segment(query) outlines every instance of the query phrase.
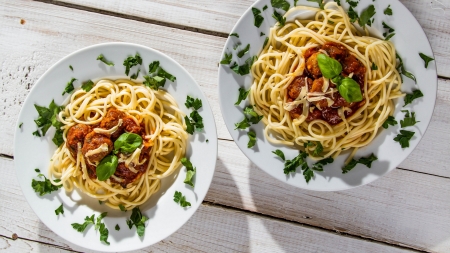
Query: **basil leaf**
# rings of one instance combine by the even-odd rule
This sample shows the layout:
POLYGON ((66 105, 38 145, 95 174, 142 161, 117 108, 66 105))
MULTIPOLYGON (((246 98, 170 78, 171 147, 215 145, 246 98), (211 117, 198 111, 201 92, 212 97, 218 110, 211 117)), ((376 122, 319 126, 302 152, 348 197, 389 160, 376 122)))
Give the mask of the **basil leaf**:
POLYGON ((114 143, 114 148, 116 151, 120 151, 124 153, 130 154, 132 153, 138 148, 142 145, 142 137, 136 134, 132 133, 123 133, 114 143))
POLYGON ((113 155, 109 155, 107 156, 101 160, 96 169, 96 171, 97 177, 99 181, 103 181, 107 180, 110 176, 114 174, 118 165, 118 160, 117 156, 113 155))
POLYGON ((336 60, 323 54, 319 54, 317 57, 318 64, 323 76, 330 79, 334 78, 339 75, 342 71, 342 65, 336 60))
POLYGON ((342 80, 341 86, 340 84, 338 87, 339 92, 344 99, 349 103, 354 102, 358 102, 362 100, 363 98, 360 88, 359 84, 357 82, 350 78, 347 77, 342 80))

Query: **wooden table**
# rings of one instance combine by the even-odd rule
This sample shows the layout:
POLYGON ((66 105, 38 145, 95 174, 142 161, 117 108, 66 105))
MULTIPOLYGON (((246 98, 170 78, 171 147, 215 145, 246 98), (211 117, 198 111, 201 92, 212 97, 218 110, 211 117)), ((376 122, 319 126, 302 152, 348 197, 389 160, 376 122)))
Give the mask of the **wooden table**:
POLYGON ((448 163, 450 151, 450 1, 401 0, 419 21, 430 41, 436 57, 439 79, 436 105, 430 126, 419 146, 397 169, 371 184, 351 190, 336 192, 314 192, 295 188, 274 179, 252 164, 235 145, 225 127, 218 102, 217 65, 222 56, 221 51, 228 34, 243 12, 252 4, 254 0, 130 0, 126 1, 70 0, 52 1, 0 0, 0 89, 0 164, 2 179, 0 185, 0 249, 12 252, 39 252, 82 251, 86 250, 62 239, 40 222, 27 203, 18 184, 14 169, 13 137, 18 113, 25 98, 36 80, 56 61, 74 51, 93 44, 115 41, 133 42, 160 50, 182 64, 196 79, 206 94, 214 112, 219 135, 219 154, 214 179, 204 202, 188 223, 170 237, 151 247, 145 248, 142 252, 175 252, 184 251, 199 252, 267 251, 274 252, 402 252, 411 251, 450 252, 450 172, 448 163))

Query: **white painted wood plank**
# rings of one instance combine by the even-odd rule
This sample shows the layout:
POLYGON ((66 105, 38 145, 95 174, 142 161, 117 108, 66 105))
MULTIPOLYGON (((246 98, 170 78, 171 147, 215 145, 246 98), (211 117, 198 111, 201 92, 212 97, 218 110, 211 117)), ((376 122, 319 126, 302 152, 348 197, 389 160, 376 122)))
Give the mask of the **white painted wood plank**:
MULTIPOLYGON (((450 179, 397 169, 380 179, 368 185, 349 190, 338 192, 318 192, 302 190, 283 183, 273 178, 252 164, 239 150, 234 142, 219 141, 219 155, 217 163, 215 176, 210 189, 206 197, 206 201, 234 207, 311 225, 396 244, 404 244, 415 248, 429 250, 435 252, 450 252, 450 198, 450 179)), ((272 168, 278 170, 283 168, 272 168)))
MULTIPOLYGON (((408 252, 394 247, 342 235, 278 220, 264 218, 239 211, 231 210, 209 205, 202 205, 196 213, 180 230, 161 242, 138 252, 273 252, 408 252)), ((15 233, 20 237, 55 245, 64 249, 80 251, 86 250, 66 241, 55 234, 40 222, 27 203, 17 182, 12 160, 0 158, 0 168, 3 178, 0 188, 0 198, 2 202, 0 209, 0 235, 8 237, 15 233)), ((47 251, 47 245, 40 244, 36 245, 22 240, 13 241, 0 237, 0 250, 6 249, 12 252, 27 252, 32 250, 36 252, 58 252, 57 250, 47 251)))
POLYGON ((9 252, 13 253, 22 252, 31 252, 60 253, 65 253, 72 252, 67 250, 62 249, 52 246, 37 242, 20 239, 14 240, 3 237, 0 237, 0 251, 3 252, 9 252))
MULTIPOLYGON (((42 3, 26 1, 4 1, 3 6, 0 10, 0 22, 2 26, 0 30, 0 58, 2 64, 0 70, 0 128, 4 130, 0 132, 0 154, 13 155, 13 136, 16 129, 16 120, 22 104, 30 88, 43 73, 53 64, 61 58, 76 50, 93 44, 112 41, 120 41, 133 42, 149 46, 168 54, 187 68, 201 86, 208 98, 214 113, 219 139, 231 139, 224 123, 218 102, 217 73, 217 60, 220 59, 221 48, 226 39, 205 35, 128 20, 42 3), (25 22, 22 26, 20 22, 22 18, 25 22)), ((404 168, 442 176, 450 177, 447 158, 450 157, 450 129, 448 125, 450 121, 450 81, 440 78, 438 86, 438 96, 433 117, 428 130, 420 144, 400 167, 404 168)))
MULTIPOLYGON (((228 34, 232 29, 239 18, 255 1, 253 0, 241 0, 219 1, 201 0, 197 1, 185 0, 161 0, 157 1, 147 0, 130 0, 125 2, 120 0, 99 1, 93 0, 57 0, 57 1, 79 5, 143 18, 152 20, 161 21, 178 25, 199 28, 228 34)), ((448 45, 450 38, 450 1, 446 0, 442 1, 400 0, 410 11, 414 15, 425 31, 435 53, 438 70, 439 75, 443 76, 450 77, 450 51, 448 45)))

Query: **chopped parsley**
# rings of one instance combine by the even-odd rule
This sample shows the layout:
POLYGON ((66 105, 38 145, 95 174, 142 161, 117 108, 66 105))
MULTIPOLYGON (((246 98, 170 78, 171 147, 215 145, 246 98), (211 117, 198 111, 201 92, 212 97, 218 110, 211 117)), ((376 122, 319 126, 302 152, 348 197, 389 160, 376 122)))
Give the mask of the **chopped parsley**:
POLYGON ((346 1, 350 6, 354 8, 357 7, 358 3, 359 0, 355 1, 347 0, 346 1))
MULTIPOLYGON (((53 125, 56 129, 55 135, 52 140, 58 147, 64 142, 62 135, 64 130, 59 129, 64 125, 57 120, 57 116, 64 107, 62 106, 58 106, 53 99, 48 108, 40 106, 35 104, 35 107, 39 115, 38 119, 34 120, 36 124, 42 132, 42 136, 46 136, 45 135, 48 129, 53 125)), ((34 131, 33 135, 41 137, 39 131, 34 131)))
POLYGON ((401 128, 410 127, 408 126, 412 126, 421 121, 416 121, 415 114, 415 112, 411 112, 411 115, 410 112, 407 110, 406 110, 401 111, 405 113, 405 115, 404 120, 400 120, 400 121, 401 128))
MULTIPOLYGON (((298 6, 297 5, 298 0, 294 0, 294 6, 298 6)), ((336 0, 339 1, 341 0, 336 0)), ((339 5, 340 5, 340 4, 339 3, 339 5)))
POLYGON ((74 91, 74 89, 73 82, 78 79, 74 78, 72 78, 66 85, 66 86, 62 94, 63 95, 67 94, 65 93, 69 94, 74 91))
POLYGON ((409 147, 409 142, 414 135, 415 133, 411 131, 404 130, 400 130, 400 134, 397 135, 394 139, 394 141, 399 142, 402 148, 406 148, 409 147))
POLYGON ((136 53, 134 57, 132 56, 127 57, 124 61, 122 65, 126 67, 125 73, 128 77, 130 69, 135 66, 143 64, 142 63, 142 59, 139 54, 140 53, 136 53))
POLYGON ((103 201, 99 200, 98 201, 101 206, 103 203, 103 201))
POLYGON ((71 224, 74 229, 81 233, 83 233, 86 228, 89 224, 95 224, 95 220, 94 219, 95 215, 94 213, 91 217, 87 216, 85 218, 85 222, 82 224, 77 223, 73 223, 71 224))
MULTIPOLYGON (((336 5, 341 6, 341 4, 340 0, 333 0, 338 4, 336 5)), ((294 0, 296 2, 299 0, 294 0)))
POLYGON ((285 25, 286 19, 286 18, 281 15, 281 14, 274 10, 274 12, 272 16, 278 23, 279 21, 279 26, 281 27, 285 25))
POLYGON ((372 19, 376 12, 375 9, 374 5, 371 5, 361 13, 360 17, 358 22, 360 26, 364 28, 365 26, 366 25, 371 26, 373 22, 373 19, 372 19))
POLYGON ((350 6, 348 11, 348 15, 350 19, 350 22, 353 23, 359 19, 359 17, 357 13, 353 8, 354 7, 350 6))
POLYGON ((273 153, 279 157, 284 161, 285 161, 285 156, 283 152, 281 150, 277 149, 277 150, 271 152, 273 153))
POLYGON ((23 124, 23 122, 21 122, 18 127, 21 128, 22 128, 23 124))
POLYGON ((371 168, 372 162, 378 159, 373 153, 371 155, 367 157, 363 157, 357 160, 353 159, 346 165, 342 168, 342 173, 345 174, 352 170, 358 163, 365 165, 369 168, 371 168))
POLYGON ((119 204, 119 209, 124 212, 127 212, 127 210, 123 204, 119 204))
POLYGON ((393 33, 389 34, 386 38, 385 36, 385 41, 387 41, 391 39, 395 34, 396 33, 393 33))
POLYGON ((269 7, 266 5, 261 9, 264 11, 269 7))
POLYGON ((260 33, 260 37, 265 35, 265 33, 261 32, 260 33))
POLYGON ((62 204, 55 210, 55 214, 57 215, 62 214, 64 214, 63 204, 62 204))
POLYGON ((378 70, 378 69, 377 65, 373 62, 371 68, 373 70, 378 70))
MULTIPOLYGON (((312 166, 311 170, 319 171, 323 171, 323 166, 329 164, 333 163, 334 161, 335 160, 331 157, 330 157, 320 160, 314 164, 313 163, 313 168, 312 166)), ((307 182, 309 181, 308 179, 307 182)))
POLYGON ((309 2, 314 2, 318 3, 318 4, 321 10, 322 9, 323 10, 324 9, 324 5, 323 0, 306 0, 309 2))
POLYGON ((244 49, 240 50, 237 54, 238 57, 241 58, 247 53, 248 53, 250 48, 250 44, 247 44, 247 45, 244 49))
POLYGON ((242 101, 246 99, 250 91, 251 90, 246 90, 242 88, 239 88, 239 94, 238 99, 236 103, 233 105, 239 105, 242 101))
POLYGON ((265 48, 269 40, 269 37, 266 37, 265 42, 264 40, 263 48, 265 48))
MULTIPOLYGON (((272 7, 277 8, 283 9, 283 10, 287 12, 289 10, 290 6, 290 4, 285 0, 271 0, 271 3, 272 7)), ((313 1, 321 1, 319 0, 312 0, 313 1)), ((309 0, 307 0, 309 1, 311 1, 309 0)))
POLYGON ((208 141, 210 140, 206 139, 206 143, 210 142, 208 141))
POLYGON ((284 174, 288 175, 289 173, 296 172, 296 168, 300 166, 302 166, 302 170, 306 170, 307 168, 309 169, 306 161, 306 157, 309 155, 306 152, 300 151, 299 155, 293 159, 291 160, 287 160, 285 161, 284 174))
POLYGON ((145 231, 145 223, 148 219, 148 217, 142 215, 141 211, 140 211, 139 207, 135 207, 132 209, 132 213, 129 220, 128 218, 126 221, 126 222, 130 230, 134 225, 136 227, 137 233, 139 237, 142 237, 144 235, 145 231))
POLYGON ((261 11, 259 9, 252 7, 252 11, 254 18, 254 25, 259 28, 264 20, 264 18, 265 17, 261 16, 261 11))
POLYGON ((387 15, 392 16, 393 13, 391 7, 390 9, 390 5, 384 10, 384 14, 387 15))
POLYGON ((397 68, 398 72, 413 80, 414 80, 415 83, 417 83, 415 76, 411 73, 405 70, 402 59, 401 58, 398 54, 396 54, 396 58, 399 59, 399 64, 397 68))
MULTIPOLYGON (((50 180, 46 178, 43 174, 41 174, 39 169, 35 169, 36 172, 39 173, 38 176, 44 178, 44 181, 40 181, 33 179, 32 178, 32 183, 31 185, 35 192, 40 194, 38 195, 42 196, 45 195, 57 190, 62 187, 62 184, 57 186, 52 184, 50 180)), ((60 182, 59 178, 55 180, 55 182, 60 182)))
POLYGON ((257 124, 263 117, 263 116, 258 114, 254 111, 253 106, 246 106, 248 107, 244 108, 244 114, 250 116, 248 119, 249 122, 253 124, 257 124))
POLYGON ((155 90, 157 90, 165 85, 166 79, 168 79, 173 82, 176 80, 176 77, 165 71, 160 65, 159 61, 153 61, 153 62, 149 64, 149 75, 147 75, 143 76, 145 80, 143 84, 155 90))
POLYGON ((98 230, 100 228, 100 224, 102 223, 101 221, 105 216, 106 218, 107 212, 104 212, 102 213, 97 217, 95 226, 95 230, 98 230))
POLYGON ((89 80, 85 82, 84 82, 81 87, 81 88, 87 92, 88 92, 93 88, 94 84, 92 81, 93 80, 89 80))
POLYGON ((235 50, 241 46, 241 43, 236 43, 233 48, 233 50, 235 50))
POLYGON ((383 33, 384 38, 385 36, 385 41, 387 41, 395 35, 395 29, 394 29, 388 25, 383 21, 382 24, 384 29, 387 29, 387 31, 383 33))
POLYGON ((394 126, 394 125, 398 124, 394 117, 392 116, 388 116, 388 117, 382 125, 383 128, 387 129, 389 126, 390 125, 394 126))
POLYGON ((197 98, 195 100, 192 96, 191 98, 188 94, 185 104, 187 108, 191 108, 191 107, 195 110, 197 110, 201 108, 202 106, 202 102, 201 100, 197 98))
POLYGON ((193 124, 197 130, 198 131, 204 130, 203 129, 204 127, 203 123, 203 119, 199 113, 197 112, 199 111, 192 111, 190 115, 191 120, 191 124, 193 124))
POLYGON ((231 37, 233 36, 239 38, 239 34, 237 33, 232 33, 228 35, 231 37))
POLYGON ((249 138, 248 144, 248 148, 252 148, 256 143, 256 133, 252 130, 250 130, 247 134, 247 135, 249 138))
POLYGON ((232 59, 232 53, 228 53, 230 54, 225 53, 224 57, 220 62, 220 64, 230 64, 232 59))
POLYGON ((240 66, 235 63, 231 66, 230 67, 235 73, 240 75, 242 76, 250 73, 250 69, 253 63, 254 59, 256 56, 248 58, 244 64, 240 66))
POLYGON ((323 151, 323 147, 321 143, 320 142, 316 142, 316 147, 314 151, 313 152, 313 156, 320 156, 320 155, 323 151))
POLYGON ((140 69, 138 69, 136 73, 132 74, 130 77, 130 79, 137 79, 139 75, 140 71, 140 69))
POLYGON ((247 118, 245 116, 244 118, 241 122, 235 123, 235 127, 237 127, 233 130, 241 129, 242 129, 242 130, 247 128, 250 127, 250 124, 247 118))
POLYGON ((73 67, 70 65, 69 64, 69 68, 73 71, 73 67))
POLYGON ((118 231, 120 230, 120 226, 117 224, 116 223, 115 230, 118 231))
POLYGON ((434 58, 432 58, 422 53, 419 53, 419 56, 424 60, 425 64, 425 68, 427 68, 429 63, 430 62, 434 60, 434 58))
POLYGON ((191 206, 191 203, 187 201, 186 200, 185 196, 183 196, 181 192, 177 191, 176 191, 174 195, 174 201, 180 205, 182 207, 186 207, 191 206))
POLYGON ((114 66, 114 63, 110 61, 107 61, 103 55, 104 54, 100 54, 97 58, 97 60, 99 60, 106 64, 106 65, 110 66, 114 66))
POLYGON ((100 223, 99 229, 100 235, 100 241, 106 243, 104 244, 110 245, 110 244, 107 240, 109 235, 109 231, 106 227, 104 223, 100 223))
POLYGON ((186 167, 187 171, 186 177, 184 181, 184 183, 189 185, 192 187, 194 187, 193 178, 196 172, 196 169, 188 159, 184 157, 184 158, 181 159, 181 163, 186 167))
POLYGON ((412 94, 406 94, 405 98, 404 99, 404 103, 405 103, 403 107, 407 105, 413 103, 411 102, 417 98, 423 97, 423 93, 419 90, 414 90, 412 94))

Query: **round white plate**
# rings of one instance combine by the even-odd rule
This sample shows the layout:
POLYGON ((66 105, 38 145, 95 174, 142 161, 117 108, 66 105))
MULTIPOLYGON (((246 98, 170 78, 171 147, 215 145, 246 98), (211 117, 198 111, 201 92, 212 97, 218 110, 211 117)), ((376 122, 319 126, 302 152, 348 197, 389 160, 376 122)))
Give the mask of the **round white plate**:
MULTIPOLYGON (((192 216, 204 199, 213 177, 217 155, 217 134, 213 115, 206 97, 194 79, 184 68, 171 58, 160 52, 140 45, 125 43, 107 43, 87 47, 69 55, 52 66, 36 83, 25 101, 19 116, 18 124, 23 123, 22 128, 16 131, 14 145, 15 167, 20 186, 28 202, 43 223, 57 234, 68 241, 85 248, 105 252, 129 251, 146 247, 166 238, 177 230, 192 216), (58 192, 40 197, 31 187, 32 178, 38 179, 34 168, 39 168, 43 174, 47 176, 49 161, 56 147, 52 140, 55 131, 53 126, 45 136, 41 138, 31 135, 37 128, 34 121, 38 116, 33 104, 48 107, 53 98, 59 106, 69 95, 61 96, 67 82, 73 77, 79 79, 73 83, 76 88, 80 87, 82 81, 107 77, 125 76, 125 68, 122 63, 126 57, 133 56, 138 52, 143 60, 140 78, 147 73, 149 63, 158 59, 162 67, 177 78, 175 82, 167 81, 164 88, 173 96, 184 113, 188 114, 193 110, 185 108, 186 95, 202 99, 203 106, 199 111, 204 121, 204 131, 189 136, 186 156, 197 169, 194 189, 183 183, 187 170, 183 167, 171 176, 163 180, 160 191, 139 208, 148 219, 144 237, 138 237, 135 226, 130 230, 125 221, 131 216, 131 210, 126 212, 116 211, 81 193, 67 194, 62 187, 58 192), (86 216, 97 215, 103 212, 108 212, 104 222, 109 231, 109 246, 101 242, 99 232, 89 226, 84 233, 80 233, 72 228, 71 223, 83 223, 86 216), (180 191, 193 206, 184 209, 173 201, 174 191, 180 191), (108 66, 96 59, 102 53, 106 59, 115 63, 113 67, 108 66), (54 210, 64 204, 64 214, 56 216, 54 210), (120 231, 114 230, 117 223, 120 227, 120 231), (69 70, 69 65, 73 66, 73 71, 69 70)), ((136 66, 129 73, 136 73, 136 66)))
MULTIPOLYGON (((423 60, 419 56, 419 52, 434 58, 432 50, 425 34, 413 15, 398 1, 384 0, 361 0, 356 10, 360 14, 362 10, 373 4, 376 11, 374 23, 370 33, 381 38, 383 32, 382 21, 394 28, 396 34, 391 40, 395 44, 398 54, 402 57, 406 70, 414 74, 417 79, 417 85, 410 79, 403 76, 404 83, 401 90, 408 93, 415 89, 419 89, 423 92, 424 97, 417 99, 411 104, 403 107, 403 99, 397 100, 396 109, 394 116, 398 122, 405 117, 401 110, 408 110, 416 112, 416 119, 421 122, 405 130, 415 131, 415 136, 411 139, 409 148, 402 149, 398 142, 393 140, 399 132, 400 125, 392 126, 386 130, 382 129, 378 135, 370 145, 359 150, 356 154, 355 159, 373 153, 378 157, 370 169, 363 165, 359 164, 347 174, 342 174, 341 169, 344 165, 344 161, 349 153, 342 154, 330 165, 325 166, 323 172, 316 173, 315 177, 307 184, 298 167, 297 173, 283 174, 284 163, 271 152, 280 148, 284 153, 287 159, 291 159, 298 155, 298 150, 279 145, 272 144, 264 139, 262 120, 259 124, 249 127, 256 132, 257 142, 254 148, 247 148, 248 139, 247 134, 248 130, 235 130, 235 123, 239 122, 244 119, 243 108, 249 104, 248 99, 239 106, 234 105, 238 97, 238 89, 242 87, 248 90, 252 83, 252 75, 240 76, 233 72, 228 65, 219 65, 219 94, 222 113, 227 127, 232 137, 238 146, 247 157, 260 168, 277 179, 294 186, 306 189, 320 191, 335 191, 349 189, 369 183, 379 178, 395 168, 409 155, 418 144, 424 134, 432 116, 435 103, 437 88, 437 75, 435 61, 432 61, 426 70, 423 60), (390 16, 382 14, 389 4, 394 14, 390 16)), ((238 33, 240 37, 229 37, 222 52, 222 57, 226 53, 233 52, 233 60, 242 65, 247 58, 259 54, 262 48, 266 35, 260 36, 261 32, 269 35, 269 30, 276 22, 272 16, 274 10, 269 0, 259 0, 252 6, 261 10, 264 18, 262 25, 258 28, 254 26, 254 19, 251 6, 243 15, 230 33, 238 33), (237 51, 232 48, 240 42, 243 46, 251 44, 249 53, 240 59, 236 55, 237 51), (262 10, 265 5, 269 6, 267 10, 262 10)), ((318 7, 317 3, 300 0, 297 5, 318 7)), ((346 10, 348 6, 344 0, 340 0, 346 10)), ((277 12, 284 14, 283 10, 277 9, 277 12)), ((294 1, 288 1, 292 7, 294 1)), ((309 13, 303 13, 303 18, 309 13)), ((310 166, 313 161, 309 160, 310 166)))

